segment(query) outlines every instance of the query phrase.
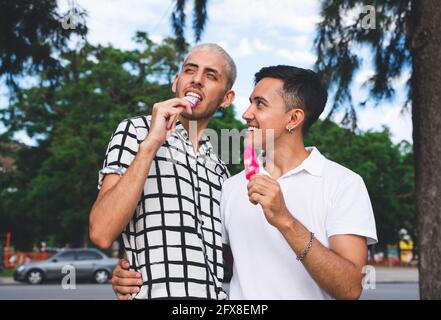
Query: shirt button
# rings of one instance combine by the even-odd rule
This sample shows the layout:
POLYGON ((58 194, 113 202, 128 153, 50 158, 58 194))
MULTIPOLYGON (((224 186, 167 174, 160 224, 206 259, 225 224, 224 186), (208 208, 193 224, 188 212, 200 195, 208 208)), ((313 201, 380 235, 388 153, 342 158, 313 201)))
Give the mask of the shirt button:
POLYGON ((197 192, 201 192, 201 188, 199 187, 195 187, 195 189, 197 192))

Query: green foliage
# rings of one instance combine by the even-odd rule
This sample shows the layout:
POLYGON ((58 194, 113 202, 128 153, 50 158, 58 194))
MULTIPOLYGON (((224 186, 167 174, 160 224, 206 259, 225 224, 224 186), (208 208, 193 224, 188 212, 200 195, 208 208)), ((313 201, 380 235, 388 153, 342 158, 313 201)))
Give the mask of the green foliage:
POLYGON ((380 245, 384 247, 386 244, 397 242, 398 238, 398 231, 405 227, 416 240, 416 221, 414 180, 413 159, 412 147, 408 142, 404 141, 397 145, 392 144, 390 137, 390 133, 386 128, 381 132, 368 132, 356 134, 333 123, 320 121, 312 127, 305 141, 306 145, 315 145, 328 158, 356 172, 363 178, 369 193, 375 216, 380 245))
POLYGON ((20 1, 0 1, 0 76, 6 76, 7 84, 11 88, 15 90, 19 89, 15 79, 22 74, 30 75, 41 72, 43 70, 50 74, 50 79, 55 80, 61 69, 59 62, 53 55, 68 50, 68 42, 73 33, 83 38, 87 32, 87 28, 84 23, 85 12, 78 8, 76 12, 77 16, 75 29, 66 29, 62 28, 62 22, 64 17, 57 11, 57 0, 40 0, 38 1, 26 0, 20 1))
MULTIPOLYGON (((392 0, 377 0, 373 1, 359 0, 322 0, 321 5, 321 13, 322 20, 317 26, 317 34, 314 45, 317 52, 316 68, 335 91, 335 96, 329 118, 338 108, 345 107, 345 114, 343 124, 350 125, 355 128, 357 119, 355 107, 352 102, 350 90, 352 81, 356 72, 362 64, 362 60, 358 55, 362 46, 366 46, 373 51, 373 62, 375 74, 368 79, 364 85, 370 90, 370 94, 377 102, 383 99, 391 99, 394 94, 393 82, 411 63, 409 41, 411 0, 396 1, 392 0), (362 24, 368 12, 363 12, 362 8, 367 5, 373 6, 375 10, 375 28, 368 28, 362 24), (352 16, 356 16, 352 22, 348 19, 352 16)), ((366 101, 360 103, 364 105, 366 101)))
MULTIPOLYGON (((242 156, 243 142, 240 146, 241 150, 233 150, 233 144, 231 140, 228 142, 229 149, 227 153, 229 155, 229 159, 224 159, 222 158, 224 150, 222 150, 221 142, 225 144, 225 141, 221 141, 222 139, 222 130, 230 130, 235 129, 239 132, 248 127, 243 123, 236 119, 235 115, 235 111, 234 104, 224 111, 218 111, 212 118, 209 124, 209 128, 214 129, 219 137, 217 146, 213 145, 217 153, 226 164, 231 175, 238 173, 243 170, 243 161, 242 156)), ((211 144, 214 144, 213 140, 211 144)))

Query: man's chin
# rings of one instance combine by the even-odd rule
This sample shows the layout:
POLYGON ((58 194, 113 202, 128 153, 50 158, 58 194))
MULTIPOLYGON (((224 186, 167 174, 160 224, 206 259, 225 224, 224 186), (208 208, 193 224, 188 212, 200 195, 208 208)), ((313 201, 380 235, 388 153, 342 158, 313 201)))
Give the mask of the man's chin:
POLYGON ((212 114, 211 115, 204 113, 199 114, 197 113, 189 114, 186 112, 182 112, 181 115, 186 119, 196 121, 200 120, 207 119, 211 118, 212 114))

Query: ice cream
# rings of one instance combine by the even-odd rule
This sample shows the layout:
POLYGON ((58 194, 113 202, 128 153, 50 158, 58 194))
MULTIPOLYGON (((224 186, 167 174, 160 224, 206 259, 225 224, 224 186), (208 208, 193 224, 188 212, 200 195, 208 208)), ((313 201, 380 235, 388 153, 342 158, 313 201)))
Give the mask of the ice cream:
POLYGON ((196 95, 187 95, 183 98, 185 99, 191 103, 193 109, 194 108, 195 108, 200 101, 200 98, 195 96, 196 95))
POLYGON ((243 153, 245 171, 246 179, 249 180, 254 174, 259 173, 259 168, 260 168, 258 159, 253 145, 251 136, 251 132, 247 132, 247 138, 245 141, 246 145, 244 151, 244 155, 243 153))

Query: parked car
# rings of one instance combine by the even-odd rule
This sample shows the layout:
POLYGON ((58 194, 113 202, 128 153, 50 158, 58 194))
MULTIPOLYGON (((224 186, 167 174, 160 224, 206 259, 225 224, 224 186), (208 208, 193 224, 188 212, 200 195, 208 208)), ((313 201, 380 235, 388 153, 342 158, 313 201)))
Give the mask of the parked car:
POLYGON ((67 275, 62 272, 65 266, 74 266, 76 279, 81 280, 92 280, 97 283, 106 283, 111 277, 112 272, 117 263, 118 259, 110 258, 100 251, 96 249, 65 249, 46 260, 25 264, 17 267, 14 273, 14 280, 18 281, 27 282, 30 284, 39 284, 47 280, 60 280, 67 275))

